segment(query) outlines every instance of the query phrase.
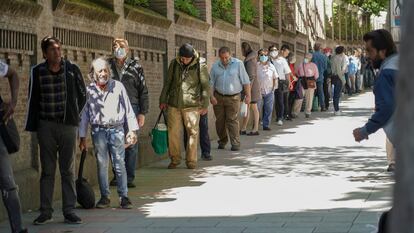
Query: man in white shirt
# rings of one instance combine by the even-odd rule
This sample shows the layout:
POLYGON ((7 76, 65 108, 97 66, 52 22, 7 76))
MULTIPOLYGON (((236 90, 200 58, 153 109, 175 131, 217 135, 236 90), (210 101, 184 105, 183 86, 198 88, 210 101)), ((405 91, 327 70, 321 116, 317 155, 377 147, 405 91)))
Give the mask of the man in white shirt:
POLYGON ((280 50, 280 53, 274 45, 269 48, 269 52, 271 59, 272 63, 275 67, 279 77, 278 89, 275 90, 275 97, 277 117, 277 124, 281 126, 284 119, 291 120, 288 113, 290 112, 289 107, 288 101, 289 89, 288 90, 289 82, 289 78, 291 70, 287 61, 286 58, 289 55, 290 49, 288 45, 283 45, 280 50))
POLYGON ((102 58, 97 58, 92 64, 90 75, 93 81, 87 88, 88 99, 84 109, 83 108, 79 132, 80 142, 79 149, 84 150, 87 148, 86 139, 88 124, 91 124, 91 131, 94 148, 97 159, 98 171, 98 179, 101 193, 101 197, 96 206, 98 208, 108 208, 110 204, 109 194, 108 169, 109 158, 108 153, 110 154, 114 166, 117 179, 117 190, 120 197, 120 207, 124 209, 131 209, 132 205, 128 197, 127 178, 124 157, 125 159, 125 145, 128 146, 135 144, 137 140, 135 132, 139 127, 126 90, 122 83, 110 78, 110 67, 106 60, 102 58), (125 120, 129 131, 126 136, 127 141, 125 144, 125 137, 124 126, 125 120))

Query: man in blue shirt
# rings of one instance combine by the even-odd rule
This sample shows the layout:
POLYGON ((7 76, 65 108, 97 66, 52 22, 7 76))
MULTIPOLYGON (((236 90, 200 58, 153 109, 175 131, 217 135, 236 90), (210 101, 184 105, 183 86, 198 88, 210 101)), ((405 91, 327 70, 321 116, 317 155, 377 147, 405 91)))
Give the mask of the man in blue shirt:
POLYGON ((241 97, 241 93, 244 88, 245 97, 244 102, 249 105, 251 98, 250 81, 244 66, 243 62, 231 56, 229 47, 222 47, 219 51, 220 60, 213 64, 210 74, 210 78, 211 94, 210 101, 213 106, 216 119, 216 129, 219 137, 218 146, 219 149, 224 149, 228 141, 227 129, 229 134, 230 140, 232 145, 231 150, 237 152, 240 148, 240 137, 238 116, 240 107, 241 97))
POLYGON ((321 106, 321 111, 326 111, 325 104, 325 100, 323 88, 324 78, 324 73, 327 68, 327 64, 328 62, 327 58, 321 51, 321 44, 317 43, 314 46, 314 51, 312 59, 312 62, 316 64, 319 72, 319 78, 316 79, 317 86, 317 90, 316 90, 320 106, 321 106))

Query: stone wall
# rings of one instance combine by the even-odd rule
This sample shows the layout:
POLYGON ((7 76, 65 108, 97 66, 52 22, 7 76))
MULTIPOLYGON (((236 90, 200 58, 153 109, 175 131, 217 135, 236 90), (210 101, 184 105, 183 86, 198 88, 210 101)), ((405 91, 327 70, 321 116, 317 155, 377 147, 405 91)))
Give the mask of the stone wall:
MULTIPOLYGON (((169 61, 176 56, 177 49, 183 42, 191 42, 207 61, 209 68, 217 60, 218 50, 221 46, 229 46, 235 57, 242 58, 240 46, 243 41, 250 42, 253 48, 257 49, 274 44, 280 47, 284 43, 290 44, 293 51, 301 55, 309 49, 307 36, 283 29, 280 11, 281 5, 280 0, 275 0, 276 9, 274 15, 279 17, 275 22, 275 28, 263 24, 263 0, 252 0, 258 13, 253 26, 240 22, 240 1, 233 0, 234 23, 229 23, 211 16, 211 0, 195 0, 196 5, 200 12, 200 18, 195 18, 174 9, 174 0, 151 0, 149 8, 136 7, 125 5, 123 0, 88 1, 97 3, 99 7, 85 7, 69 0, 2 0, 2 13, 0 17, 0 59, 6 60, 18 72, 21 82, 20 97, 15 116, 21 134, 22 150, 13 156, 13 163, 16 179, 19 186, 24 211, 39 208, 39 156, 36 135, 23 131, 25 120, 30 67, 43 61, 40 45, 40 40, 47 35, 55 35, 63 41, 63 56, 79 65, 86 81, 89 67, 92 60, 101 56, 109 56, 111 52, 111 42, 114 38, 123 37, 128 38, 131 49, 130 56, 139 58, 144 70, 150 95, 150 108, 145 127, 141 130, 139 138, 140 152, 139 167, 166 157, 155 156, 150 145, 149 133, 159 113, 158 100, 169 61)), ((86 177, 96 185, 96 167, 94 159, 88 159, 86 163, 87 168, 86 177)), ((7 80, 0 80, 0 93, 5 99, 9 99, 7 80)), ((215 138, 214 115, 210 108, 210 131, 213 139, 215 138)), ((55 199, 60 199, 59 175, 57 175, 55 199)), ((0 205, 0 219, 5 217, 5 212, 0 205)), ((295 18, 289 14, 289 24, 295 18)))

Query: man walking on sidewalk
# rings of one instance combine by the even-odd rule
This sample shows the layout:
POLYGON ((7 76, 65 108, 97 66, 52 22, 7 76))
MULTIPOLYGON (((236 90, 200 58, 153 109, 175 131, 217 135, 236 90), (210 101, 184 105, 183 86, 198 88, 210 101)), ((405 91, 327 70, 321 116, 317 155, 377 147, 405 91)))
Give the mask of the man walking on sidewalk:
POLYGON ((240 95, 244 88, 245 97, 244 101, 246 104, 250 104, 251 95, 249 78, 244 66, 243 62, 235 58, 230 55, 230 49, 227 47, 223 47, 219 49, 219 54, 220 60, 214 63, 211 69, 210 78, 211 94, 211 98, 210 100, 213 105, 214 111, 216 118, 216 128, 219 139, 218 144, 219 144, 218 149, 224 149, 228 141, 228 134, 232 145, 231 150, 237 152, 240 148, 240 137, 238 116, 240 107, 241 97, 240 95))
POLYGON ((75 179, 74 175, 75 163, 75 149, 77 133, 77 127, 80 120, 79 116, 86 102, 86 87, 79 67, 67 60, 62 58, 61 53, 61 42, 55 37, 48 36, 41 40, 41 48, 46 61, 32 68, 30 80, 28 111, 25 130, 33 132, 37 132, 40 150, 41 173, 40 184, 40 216, 33 221, 34 225, 40 225, 52 221, 52 216, 53 210, 52 205, 55 180, 56 163, 58 160, 62 184, 63 214, 65 218, 65 223, 74 224, 79 224, 83 222, 74 212, 76 201, 75 179))
POLYGON ((181 130, 184 123, 188 138, 186 153, 186 165, 188 169, 195 169, 197 164, 197 153, 200 115, 204 115, 208 113, 209 97, 209 86, 207 65, 201 59, 199 55, 195 50, 191 44, 185 44, 180 47, 178 56, 170 62, 168 74, 163 87, 160 98, 160 109, 164 110, 168 108, 168 130, 169 154, 171 161, 168 167, 170 169, 175 169, 181 162, 181 130))
MULTIPOLYGON (((148 91, 145 80, 143 68, 136 59, 127 57, 129 50, 128 41, 124 39, 115 39, 112 44, 114 56, 108 60, 111 69, 112 79, 122 82, 126 90, 139 126, 141 129, 144 125, 145 121, 145 114, 148 113, 149 103, 148 91)), ((127 175, 127 182, 128 188, 134 188, 135 186, 134 182, 138 151, 138 143, 129 146, 125 150, 125 163, 127 175)), ((114 178, 109 184, 116 187, 116 178, 114 169, 113 168, 114 178)), ((124 130, 128 132, 128 129, 124 130)))

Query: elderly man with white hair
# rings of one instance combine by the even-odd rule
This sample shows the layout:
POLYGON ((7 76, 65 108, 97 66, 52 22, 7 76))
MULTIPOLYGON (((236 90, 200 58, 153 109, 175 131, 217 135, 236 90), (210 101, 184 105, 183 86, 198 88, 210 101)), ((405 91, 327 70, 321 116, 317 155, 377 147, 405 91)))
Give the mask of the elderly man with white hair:
POLYGON ((92 62, 90 75, 92 82, 87 88, 88 99, 85 107, 82 113, 79 131, 80 141, 79 149, 83 150, 87 148, 86 139, 88 124, 91 124, 91 132, 94 149, 97 159, 98 175, 101 197, 96 206, 98 208, 107 208, 110 206, 108 176, 109 153, 111 157, 117 178, 117 189, 120 200, 120 207, 124 209, 131 209, 132 205, 128 197, 127 178, 124 159, 125 155, 125 144, 136 144, 137 138, 135 131, 139 129, 137 121, 125 88, 121 82, 111 79, 109 63, 103 58, 98 58, 92 62), (124 122, 128 125, 129 131, 126 136, 127 143, 125 141, 124 122))
MULTIPOLYGON (((305 118, 309 118, 311 114, 312 106, 313 102, 314 94, 316 87, 316 81, 319 77, 319 73, 316 63, 311 62, 313 55, 310 53, 306 53, 303 63, 299 64, 296 68, 296 73, 300 80, 304 89, 304 94, 306 103, 305 112, 305 118)), ((303 99, 296 99, 294 105, 292 115, 297 116, 299 113, 302 105, 303 99)))

